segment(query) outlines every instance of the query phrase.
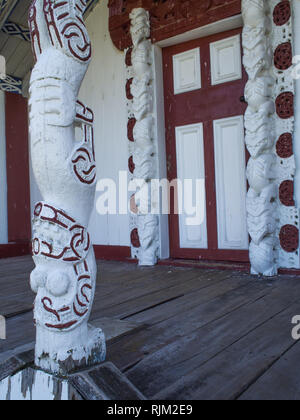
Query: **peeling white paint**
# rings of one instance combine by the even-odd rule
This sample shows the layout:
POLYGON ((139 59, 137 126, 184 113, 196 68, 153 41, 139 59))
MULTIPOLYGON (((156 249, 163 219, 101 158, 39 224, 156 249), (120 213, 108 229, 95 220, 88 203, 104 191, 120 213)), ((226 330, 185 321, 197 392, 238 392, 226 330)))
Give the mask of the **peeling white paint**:
POLYGON ((0 382, 0 401, 10 400, 13 401, 52 401, 54 400, 69 401, 69 385, 67 381, 58 379, 42 371, 34 371, 31 369, 26 369, 13 376, 7 378, 0 382))

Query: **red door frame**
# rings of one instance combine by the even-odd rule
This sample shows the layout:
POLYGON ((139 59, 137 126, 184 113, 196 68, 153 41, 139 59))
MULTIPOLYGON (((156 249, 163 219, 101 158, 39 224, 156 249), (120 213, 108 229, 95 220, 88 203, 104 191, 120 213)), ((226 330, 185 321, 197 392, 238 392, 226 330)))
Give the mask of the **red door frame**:
MULTIPOLYGON (((218 250, 218 243, 216 201, 214 146, 213 123, 209 113, 210 106, 214 106, 214 120, 234 116, 245 113, 247 107, 246 103, 241 103, 241 98, 244 94, 244 90, 247 79, 247 74, 243 68, 243 78, 239 81, 230 82, 212 87, 210 83, 211 78, 210 69, 210 58, 209 43, 242 33, 242 28, 240 28, 204 38, 191 41, 163 49, 163 56, 165 105, 167 165, 168 176, 169 182, 177 178, 177 165, 176 150, 175 127, 202 122, 204 131, 204 145, 206 185, 207 226, 208 236, 208 249, 180 249, 179 218, 174 212, 174 197, 172 193, 170 202, 171 212, 169 219, 170 243, 170 254, 173 259, 192 259, 249 262, 249 250, 218 250), (201 48, 202 95, 195 95, 195 91, 174 95, 173 67, 172 56, 197 47, 201 48), (184 105, 175 107, 171 104, 184 101, 184 105), (239 103, 240 112, 236 110, 237 106, 233 99, 234 97, 239 103), (209 88, 210 94, 205 96, 205 91, 209 88), (199 121, 199 108, 201 108, 201 121, 199 121), (221 103, 219 100, 220 91, 223 99, 221 103), (193 115, 193 109, 197 111, 193 115)), ((248 155, 245 147, 246 159, 248 155)))

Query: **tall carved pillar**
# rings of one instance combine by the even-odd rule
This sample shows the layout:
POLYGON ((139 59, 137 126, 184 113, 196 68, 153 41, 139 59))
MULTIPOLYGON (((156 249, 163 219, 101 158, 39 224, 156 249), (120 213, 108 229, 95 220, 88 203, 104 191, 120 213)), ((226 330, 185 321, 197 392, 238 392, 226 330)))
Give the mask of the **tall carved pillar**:
POLYGON ((146 194, 139 193, 131 197, 131 208, 132 212, 131 223, 131 240, 133 256, 139 259, 139 265, 150 266, 156 264, 159 250, 158 214, 151 214, 151 180, 158 177, 157 148, 154 137, 155 120, 154 115, 154 91, 153 48, 150 37, 150 26, 149 13, 141 8, 133 10, 130 15, 131 23, 131 35, 133 47, 128 50, 126 56, 126 61, 128 77, 126 93, 128 102, 128 136, 130 148, 129 170, 138 189, 146 194))
POLYGON ((96 279, 96 265, 93 248, 87 228, 94 202, 96 173, 93 132, 93 112, 77 99, 80 87, 91 59, 91 46, 88 34, 83 21, 83 14, 86 4, 86 0, 69 0, 62 2, 55 2, 51 0, 34 0, 29 10, 29 24, 36 63, 32 73, 30 84, 30 122, 31 152, 33 169, 43 200, 35 206, 33 225, 33 256, 36 267, 31 275, 31 287, 37 295, 35 302, 35 318, 37 334, 35 353, 35 361, 36 365, 49 372, 64 374, 75 369, 103 361, 105 357, 105 339, 101 330, 90 327, 88 322, 94 298, 96 279), (82 137, 79 141, 75 139, 75 127, 81 127, 82 137))
POLYGON ((273 97, 273 92, 275 81, 272 71, 272 52, 270 34, 271 25, 269 4, 267 0, 242 0, 242 11, 244 22, 243 38, 244 58, 244 65, 249 76, 249 80, 246 86, 245 96, 248 103, 248 108, 245 115, 246 139, 247 148, 251 156, 248 164, 247 173, 250 188, 247 197, 247 210, 248 230, 251 237, 250 252, 251 269, 253 274, 262 274, 270 277, 277 273, 277 250, 278 238, 276 234, 277 226, 277 195, 275 165, 276 167, 276 157, 274 151, 275 140, 274 121, 275 107, 273 97))
POLYGON ((274 74, 276 81, 273 97, 276 109, 275 120, 277 172, 278 204, 278 236, 279 240, 278 249, 278 263, 280 267, 291 268, 299 268, 299 221, 300 215, 294 199, 294 180, 296 173, 296 167, 294 151, 294 146, 299 140, 294 134, 294 118, 295 112, 294 108, 295 80, 299 75, 294 73, 298 68, 293 69, 293 37, 294 33, 293 22, 293 2, 286 0, 282 1, 276 0, 269 0, 272 14, 272 36, 273 68, 274 74))

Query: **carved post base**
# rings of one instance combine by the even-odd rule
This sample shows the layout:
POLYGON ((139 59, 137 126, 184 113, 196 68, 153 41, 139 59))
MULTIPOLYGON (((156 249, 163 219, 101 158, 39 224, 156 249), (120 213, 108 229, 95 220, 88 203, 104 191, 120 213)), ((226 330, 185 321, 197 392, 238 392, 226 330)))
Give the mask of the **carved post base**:
POLYGON ((101 329, 98 329, 89 325, 83 324, 74 331, 66 332, 56 332, 38 329, 37 330, 35 354, 35 363, 37 367, 49 372, 64 376, 76 370, 101 363, 105 360, 106 352, 105 336, 101 329))

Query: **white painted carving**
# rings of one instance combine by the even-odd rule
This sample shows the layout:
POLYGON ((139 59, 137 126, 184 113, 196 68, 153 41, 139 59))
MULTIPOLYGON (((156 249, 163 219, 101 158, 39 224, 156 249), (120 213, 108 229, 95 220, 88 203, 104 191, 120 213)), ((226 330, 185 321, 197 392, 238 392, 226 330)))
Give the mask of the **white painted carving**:
POLYGON ((270 12, 267 1, 242 0, 242 12, 244 21, 243 38, 244 62, 249 78, 245 91, 245 96, 248 106, 245 117, 246 136, 245 140, 251 157, 248 164, 247 173, 250 188, 247 195, 247 215, 248 231, 251 237, 250 252, 251 269, 253 274, 262 274, 270 277, 277 273, 276 232, 277 225, 276 208, 277 189, 275 183, 274 165, 276 158, 273 150, 275 138, 274 127, 274 105, 272 95, 275 81, 271 74, 271 42, 269 34, 271 25, 270 18, 270 12))
POLYGON ((94 202, 96 173, 93 132, 93 114, 90 109, 77 100, 79 89, 88 67, 91 56, 91 45, 82 17, 86 1, 72 0, 62 2, 55 7, 51 0, 34 0, 31 6, 29 16, 29 25, 31 32, 33 49, 36 59, 30 82, 30 131, 32 164, 36 180, 43 198, 35 207, 33 223, 33 256, 36 267, 31 276, 31 287, 37 295, 35 303, 35 316, 37 335, 35 354, 35 364, 47 371, 63 374, 76 368, 103 361, 105 357, 105 340, 102 331, 89 326, 88 321, 94 297, 97 271, 93 248, 87 228, 94 202), (75 126, 82 127, 82 141, 75 141, 75 126))
MULTIPOLYGON (((157 149, 154 140, 154 129, 153 100, 154 95, 153 86, 153 52, 150 37, 150 24, 148 12, 141 8, 133 10, 130 15, 131 23, 131 35, 133 44, 132 57, 132 66, 127 67, 128 75, 128 79, 132 78, 131 93, 133 100, 128 102, 128 111, 129 117, 135 117, 136 123, 133 132, 134 141, 131 145, 130 149, 130 153, 133 157, 134 167, 133 179, 140 179, 144 181, 146 189, 150 187, 150 180, 157 177, 157 149)), ((146 204, 143 200, 137 202, 135 209, 136 214, 131 216, 131 230, 137 229, 140 245, 139 247, 132 246, 133 256, 138 258, 140 265, 150 266, 156 264, 158 256, 159 247, 158 234, 158 216, 151 214, 150 201, 150 195, 149 200, 146 204)))

